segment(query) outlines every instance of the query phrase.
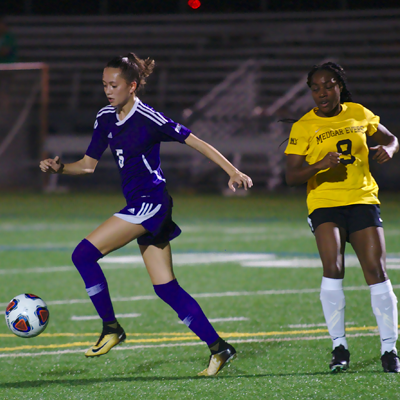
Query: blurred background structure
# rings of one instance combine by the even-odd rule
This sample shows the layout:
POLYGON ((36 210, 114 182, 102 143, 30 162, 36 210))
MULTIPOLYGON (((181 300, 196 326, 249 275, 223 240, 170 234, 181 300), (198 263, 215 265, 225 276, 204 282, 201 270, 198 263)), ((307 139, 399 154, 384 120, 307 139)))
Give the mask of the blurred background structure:
MULTIPOLYGON (((314 64, 330 60, 338 62, 345 68, 354 100, 363 104, 381 117, 381 121, 397 136, 400 131, 400 5, 398 1, 349 0, 314 1, 236 0, 193 0, 147 1, 99 0, 57 2, 41 0, 28 0, 17 2, 2 0, 5 25, 15 37, 18 58, 0 64, 1 107, 0 114, 0 187, 19 187, 42 188, 43 180, 38 168, 38 162, 43 155, 60 155, 65 163, 83 156, 89 141, 96 112, 107 103, 101 83, 102 70, 110 58, 133 51, 142 58, 150 57, 156 60, 156 69, 149 79, 141 100, 192 129, 195 134, 213 144, 239 167, 253 178, 257 188, 267 190, 284 189, 283 172, 285 143, 279 146, 289 135, 291 125, 277 121, 287 118, 297 119, 314 106, 306 84, 306 74, 314 64)), ((168 143, 163 146, 162 166, 171 185, 178 189, 221 190, 225 185, 225 176, 206 160, 183 146, 168 143)), ((61 186, 118 187, 120 178, 109 153, 98 166, 103 172, 86 179, 55 178, 45 183, 48 190, 56 190, 61 186)), ((371 168, 382 189, 400 190, 400 158, 399 154, 396 159, 380 167, 371 162, 371 168)))

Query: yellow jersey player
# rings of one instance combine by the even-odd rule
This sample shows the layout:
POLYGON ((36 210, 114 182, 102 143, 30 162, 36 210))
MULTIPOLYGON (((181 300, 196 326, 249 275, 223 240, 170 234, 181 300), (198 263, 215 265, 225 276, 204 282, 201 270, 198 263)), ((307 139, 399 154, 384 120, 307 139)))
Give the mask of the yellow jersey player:
POLYGON ((293 125, 287 147, 286 180, 289 185, 299 185, 307 182, 308 221, 315 237, 323 268, 320 297, 327 326, 333 342, 332 360, 329 366, 332 371, 346 370, 349 366, 350 356, 346 339, 344 318, 345 298, 342 285, 345 271, 344 254, 346 241, 351 244, 358 258, 371 293, 371 303, 377 322, 381 339, 381 361, 385 372, 400 372, 400 363, 397 354, 396 343, 398 336, 398 319, 397 300, 386 271, 385 258, 385 242, 378 197, 378 187, 370 172, 368 159, 369 149, 375 152, 373 159, 380 163, 390 160, 399 148, 398 139, 382 125, 379 118, 360 104, 353 103, 351 94, 347 88, 345 72, 339 64, 329 62, 313 67, 309 73, 307 82, 317 107, 306 114, 293 125), (368 149, 367 136, 371 137, 377 145, 368 149))

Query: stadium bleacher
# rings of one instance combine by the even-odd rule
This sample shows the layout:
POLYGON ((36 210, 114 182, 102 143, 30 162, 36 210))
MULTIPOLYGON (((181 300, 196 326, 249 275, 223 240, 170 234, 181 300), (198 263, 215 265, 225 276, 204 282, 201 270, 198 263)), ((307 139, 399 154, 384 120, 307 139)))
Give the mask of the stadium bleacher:
POLYGON ((19 56, 21 62, 42 61, 49 63, 51 71, 51 107, 55 109, 97 109, 105 103, 100 82, 102 67, 112 56, 133 51, 140 56, 155 58, 157 65, 154 76, 150 78, 145 96, 146 101, 162 110, 181 110, 190 106, 208 92, 247 59, 256 59, 259 64, 258 101, 260 105, 268 105, 290 88, 313 64, 326 57, 337 57, 348 71, 350 86, 356 96, 362 98, 363 103, 371 107, 398 107, 400 100, 397 94, 400 88, 400 10, 372 10, 368 11, 354 11, 203 15, 77 16, 50 17, 46 16, 15 16, 8 19, 10 27, 17 37, 19 45, 19 56))
MULTIPOLYGON (((19 41, 19 62, 43 61, 50 65, 50 131, 62 135, 90 134, 94 116, 97 110, 106 104, 101 82, 101 72, 107 61, 114 56, 132 51, 143 58, 150 57, 156 60, 156 70, 149 80, 141 100, 179 120, 184 110, 190 108, 249 60, 256 62, 255 106, 265 109, 286 93, 303 78, 312 65, 328 58, 338 60, 348 72, 349 86, 355 99, 398 126, 397 111, 400 104, 400 10, 382 10, 240 14, 192 15, 58 16, 13 16, 6 20, 19 41)), ((260 173, 260 179, 264 179, 265 166, 252 157, 260 173)), ((264 145, 255 146, 263 153, 268 146, 264 145)), ((18 84, 25 84, 22 78, 18 84)), ((265 126, 260 132, 265 134, 265 126)))

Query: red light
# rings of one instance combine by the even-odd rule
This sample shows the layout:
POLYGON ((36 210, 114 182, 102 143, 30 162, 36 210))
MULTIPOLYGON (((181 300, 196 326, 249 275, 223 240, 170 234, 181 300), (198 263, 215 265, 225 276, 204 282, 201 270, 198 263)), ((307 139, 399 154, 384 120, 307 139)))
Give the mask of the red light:
POLYGON ((189 0, 188 3, 189 6, 193 9, 197 9, 201 6, 201 2, 198 0, 189 0))

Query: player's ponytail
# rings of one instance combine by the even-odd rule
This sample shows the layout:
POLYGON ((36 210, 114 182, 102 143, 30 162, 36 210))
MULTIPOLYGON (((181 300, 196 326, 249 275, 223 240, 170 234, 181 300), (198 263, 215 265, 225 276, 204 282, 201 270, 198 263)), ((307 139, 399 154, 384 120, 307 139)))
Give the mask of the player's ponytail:
POLYGON ((343 68, 339 64, 332 62, 328 62, 321 65, 314 65, 308 74, 307 83, 308 86, 311 87, 312 76, 319 70, 326 70, 332 72, 336 75, 338 82, 342 85, 342 89, 340 97, 340 103, 349 102, 353 101, 351 92, 347 89, 347 79, 346 74, 343 68))
POLYGON ((119 68, 121 71, 121 75, 128 83, 135 82, 137 83, 136 92, 138 92, 146 83, 146 78, 154 71, 155 61, 152 59, 148 58, 144 60, 139 58, 133 53, 129 53, 124 56, 119 56, 114 58, 107 63, 106 67, 115 68, 119 68))

